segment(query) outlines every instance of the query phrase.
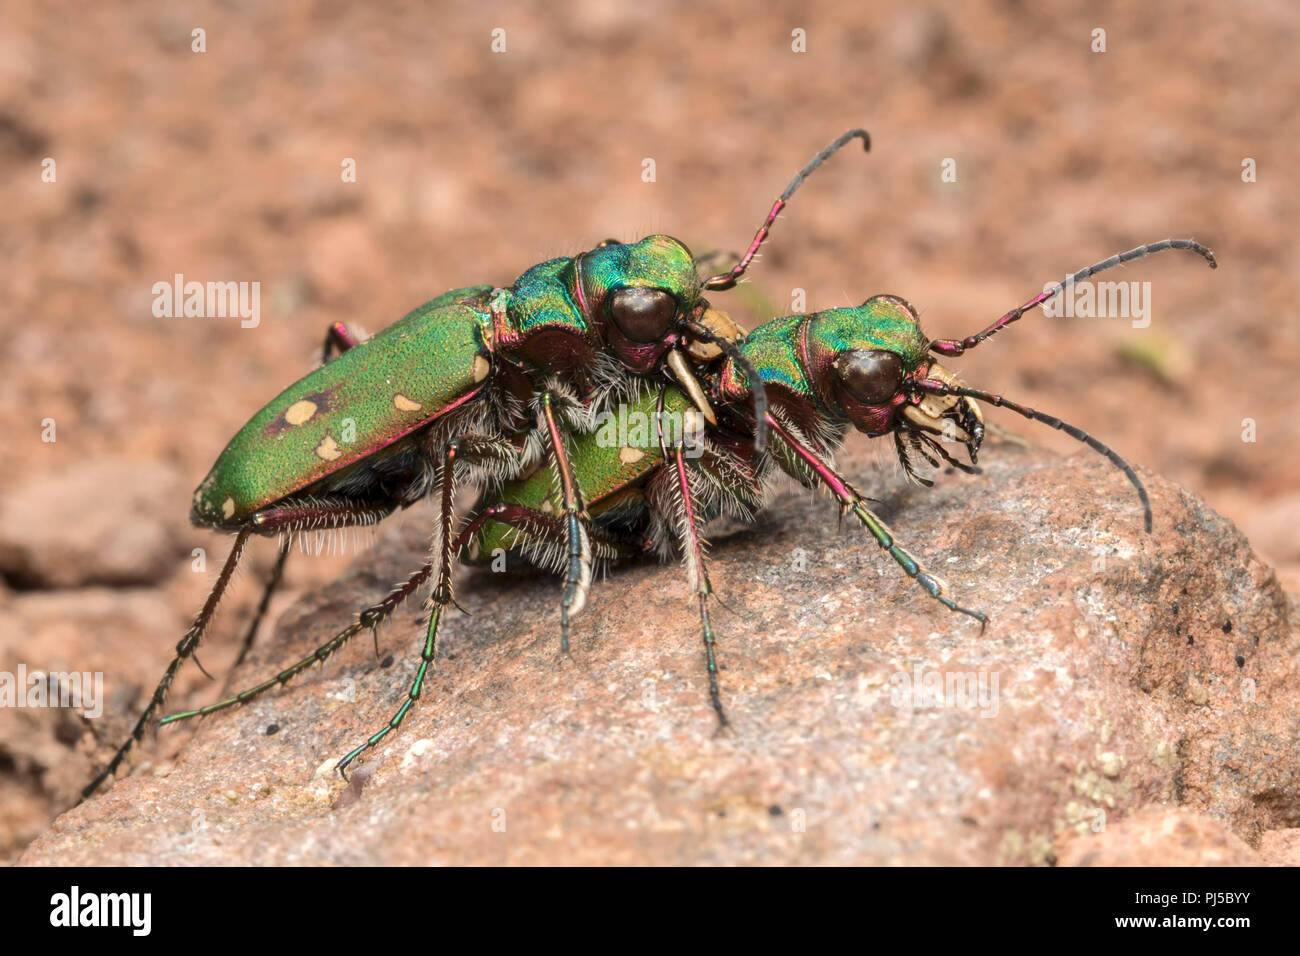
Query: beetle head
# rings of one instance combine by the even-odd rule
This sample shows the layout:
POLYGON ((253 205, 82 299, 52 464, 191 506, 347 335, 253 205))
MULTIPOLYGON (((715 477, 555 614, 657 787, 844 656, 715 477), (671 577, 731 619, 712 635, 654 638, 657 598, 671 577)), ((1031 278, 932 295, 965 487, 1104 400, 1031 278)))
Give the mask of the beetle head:
POLYGON ((606 242, 579 257, 576 283, 580 309, 597 339, 592 345, 612 353, 629 371, 649 373, 664 365, 669 351, 682 346, 695 362, 708 361, 721 353, 714 344, 695 341, 688 331, 693 322, 734 339, 740 332, 723 313, 710 308, 702 296, 702 287, 691 251, 677 239, 657 234, 633 243, 606 242))
POLYGON ((928 357, 929 339, 923 334, 914 308, 899 296, 881 295, 867 300, 860 307, 828 310, 810 316, 801 338, 800 358, 819 402, 833 417, 850 422, 856 429, 873 437, 898 431, 927 434, 945 440, 966 443, 973 459, 984 434, 979 408, 971 398, 919 393, 913 388, 917 380, 936 380, 955 385, 961 384, 953 374, 928 357))

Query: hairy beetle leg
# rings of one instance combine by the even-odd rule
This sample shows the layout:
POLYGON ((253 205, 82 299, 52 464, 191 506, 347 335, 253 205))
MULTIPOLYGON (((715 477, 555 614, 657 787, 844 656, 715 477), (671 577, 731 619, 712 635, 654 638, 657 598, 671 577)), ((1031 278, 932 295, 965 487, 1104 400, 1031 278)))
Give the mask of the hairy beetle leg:
POLYGON ((351 503, 315 502, 297 505, 286 503, 253 514, 237 531, 234 544, 203 607, 177 646, 174 656, 127 740, 119 747, 106 767, 82 791, 81 800, 87 799, 102 783, 111 778, 134 745, 141 740, 148 725, 162 705, 176 675, 184 661, 193 656, 244 553, 250 537, 255 534, 273 534, 279 531, 291 531, 308 523, 317 529, 340 528, 358 524, 373 523, 377 512, 375 507, 362 507, 351 503))
POLYGON ((403 584, 398 586, 381 602, 368 608, 359 615, 357 620, 306 657, 270 678, 227 699, 193 710, 171 714, 161 719, 160 724, 168 724, 208 715, 233 706, 246 703, 271 689, 284 684, 310 666, 324 661, 357 634, 368 628, 375 628, 428 580, 432 573, 433 564, 428 563, 418 570, 403 584))
MULTIPOLYGON (((231 697, 197 709, 168 715, 159 723, 169 724, 207 715, 249 702, 268 691, 285 684, 311 666, 324 661, 359 633, 368 628, 373 630, 433 576, 434 564, 430 561, 413 573, 406 582, 396 587, 385 599, 362 612, 354 622, 304 658, 279 672, 274 676, 231 697)), ((557 517, 514 505, 498 505, 479 514, 453 541, 451 553, 457 555, 488 520, 496 520, 518 528, 526 534, 547 537, 559 535, 560 530, 557 517)), ((355 758, 397 726, 390 720, 390 725, 340 761, 338 768, 342 773, 355 758)), ((437 616, 440 606, 430 617, 425 649, 431 648, 436 637, 437 616)), ((414 700, 409 698, 395 719, 399 723, 414 700)))
POLYGON ((793 437, 778 420, 769 413, 768 420, 772 432, 795 453, 837 499, 843 511, 851 512, 901 568, 930 596, 950 610, 972 617, 980 621, 982 634, 989 620, 984 613, 958 605, 943 594, 943 587, 939 580, 928 572, 914 556, 897 544, 892 533, 882 520, 867 507, 865 497, 855 490, 818 454, 793 437))
MULTIPOLYGON (((442 552, 439 580, 431 598, 432 602, 420 664, 406 699, 384 727, 342 758, 336 768, 346 780, 346 768, 361 754, 375 746, 398 727, 420 696, 428 669, 435 656, 437 629, 443 609, 454 602, 450 585, 451 564, 486 522, 492 519, 514 527, 526 534, 544 538, 560 535, 559 518, 519 505, 497 504, 483 510, 455 538, 451 539, 452 497, 448 490, 450 482, 443 480, 443 506, 440 518, 445 540, 452 540, 451 546, 442 552)), ((616 545, 598 536, 598 544, 612 550, 616 545)), ((433 566, 429 563, 417 575, 427 579, 433 566)), ((419 586, 414 577, 408 584, 407 593, 419 586)), ((266 683, 263 688, 275 685, 275 680, 266 683)), ((303 664, 309 664, 315 658, 309 658, 303 664)))
POLYGON ((333 351, 341 354, 359 345, 361 341, 341 322, 334 322, 328 327, 323 347, 321 365, 327 364, 331 359, 333 351))
POLYGON ((336 768, 346 780, 346 767, 362 753, 375 746, 390 733, 398 728, 406 715, 420 697, 426 677, 435 657, 437 629, 443 609, 454 602, 451 583, 452 562, 462 543, 453 540, 454 522, 455 462, 461 450, 461 442, 452 439, 445 447, 443 463, 439 480, 441 499, 439 514, 437 545, 438 577, 430 599, 431 607, 419 664, 406 699, 384 727, 342 758, 336 768))
POLYGON ((565 583, 561 606, 561 653, 567 653, 569 648, 569 620, 580 612, 584 605, 592 574, 592 561, 590 540, 585 526, 589 519, 555 410, 555 397, 548 391, 541 398, 539 417, 539 429, 546 435, 552 455, 552 462, 565 522, 568 554, 565 583))
POLYGON ((277 558, 254 615, 244 636, 238 656, 232 666, 237 667, 242 663, 252 646, 261 623, 268 609, 272 598, 282 580, 284 569, 292 542, 291 536, 285 536, 280 546, 277 558))
POLYGON ((708 599, 712 592, 705 561, 706 544, 700 534, 682 445, 679 441, 673 450, 672 456, 681 498, 681 511, 678 517, 689 578, 698 600, 708 679, 710 700, 719 722, 719 730, 729 725, 720 697, 714 637, 708 610, 708 599))

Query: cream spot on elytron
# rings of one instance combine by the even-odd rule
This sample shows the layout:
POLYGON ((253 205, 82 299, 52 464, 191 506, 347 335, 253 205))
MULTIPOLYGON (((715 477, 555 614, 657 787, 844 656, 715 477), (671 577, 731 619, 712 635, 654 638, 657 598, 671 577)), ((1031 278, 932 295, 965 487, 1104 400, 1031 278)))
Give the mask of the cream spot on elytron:
POLYGON ((223 515, 226 519, 230 519, 235 512, 235 504, 232 497, 227 497, 222 505, 222 511, 223 515))
POLYGON ((645 457, 645 453, 643 450, 624 445, 619 452, 619 460, 625 465, 630 465, 639 461, 645 457))
POLYGON ((555 514, 555 507, 551 500, 547 499, 542 504, 539 510, 543 513, 548 514, 555 514))
POLYGON ((293 426, 299 426, 311 420, 318 410, 314 402, 307 400, 301 400, 291 405, 284 413, 285 422, 293 426))
POLYGON ((422 409, 422 403, 414 401, 399 393, 393 396, 393 403, 396 408, 401 411, 412 412, 418 411, 422 409))
POLYGON ((486 358, 478 354, 475 358, 472 371, 473 381, 477 383, 483 380, 489 374, 490 366, 486 358))
POLYGON ((341 457, 342 453, 336 441, 331 434, 326 436, 315 449, 315 454, 324 461, 332 461, 341 457))

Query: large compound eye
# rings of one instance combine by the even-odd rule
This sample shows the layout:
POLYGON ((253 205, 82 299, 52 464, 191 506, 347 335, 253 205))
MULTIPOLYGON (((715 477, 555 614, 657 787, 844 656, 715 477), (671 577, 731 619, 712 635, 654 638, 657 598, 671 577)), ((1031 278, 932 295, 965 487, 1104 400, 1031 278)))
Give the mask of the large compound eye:
POLYGON ((631 342, 646 343, 658 341, 666 336, 677 313, 677 302, 673 295, 663 290, 644 288, 624 288, 615 292, 611 298, 610 315, 618 328, 631 342))
POLYGON ((867 351, 855 349, 841 353, 834 362, 835 373, 841 385, 855 398, 867 405, 879 405, 888 402, 899 390, 903 373, 903 363, 899 356, 892 352, 883 350, 873 350, 867 351))

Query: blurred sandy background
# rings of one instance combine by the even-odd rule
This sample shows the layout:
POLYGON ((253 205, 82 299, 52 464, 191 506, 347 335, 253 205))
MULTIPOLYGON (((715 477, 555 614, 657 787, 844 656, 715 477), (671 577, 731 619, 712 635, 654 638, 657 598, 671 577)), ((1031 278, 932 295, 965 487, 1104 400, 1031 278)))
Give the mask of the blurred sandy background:
MULTIPOLYGON (((746 289, 713 299, 749 327, 789 308, 793 289, 804 288, 810 310, 897 292, 919 306, 929 335, 968 335, 1065 273, 1145 241, 1192 236, 1214 248, 1222 267, 1215 273, 1187 253, 1166 253, 1105 277, 1153 283, 1153 322, 1029 318, 956 364, 968 380, 1069 418, 1141 465, 1171 476, 1237 522, 1294 587, 1300 576, 1300 425, 1291 404, 1299 355, 1296 160, 1300 7, 1282 0, 1247 4, 815 3, 454 4, 226 3, 43 4, 11 1, 0 8, 0 334, 0 502, 19 494, 51 534, 75 538, 99 490, 68 495, 88 462, 137 462, 164 498, 122 517, 162 526, 174 562, 144 581, 111 582, 70 573, 60 590, 10 569, 0 585, 0 667, 69 665, 151 683, 208 584, 188 569, 191 546, 225 557, 220 538, 185 527, 190 493, 231 434, 268 398, 312 366, 326 325, 339 319, 377 330, 443 289, 481 282, 506 284, 531 264, 614 238, 669 232, 697 249, 743 250, 777 191, 818 148, 853 125, 870 129, 874 149, 840 154, 794 198, 746 289), (151 286, 178 273, 197 280, 261 282, 261 326, 243 330, 236 319, 153 318, 151 286), (956 159, 957 183, 940 182, 943 159, 956 159), (357 183, 340 181, 343 159, 356 159, 357 183), (57 421, 57 443, 40 441, 44 418, 57 421), (41 182, 43 158, 56 160, 57 182, 41 182), (1244 158, 1257 161, 1258 182, 1242 183, 1244 158), (1096 27, 1105 28, 1107 53, 1090 52, 1096 27), (191 52, 193 29, 206 30, 206 53, 191 52), (656 182, 642 182, 642 159, 656 160, 656 182), (1258 441, 1242 443, 1244 418, 1255 420, 1258 441), (806 31, 806 53, 792 52, 792 30, 806 31), (506 52, 492 52, 492 30, 504 28, 506 52)), ((0 737, 0 849, 7 855, 35 835, 78 782, 53 748, 26 744, 38 725, 8 723, 0 737)), ((204 663, 216 674, 227 661, 240 614, 223 615, 204 663)), ((291 586, 327 579, 340 563, 296 561, 291 586)), ((1073 443, 1000 417, 1033 439, 1073 453, 1073 443)), ((79 731, 64 726, 52 739, 75 747, 79 731)))

